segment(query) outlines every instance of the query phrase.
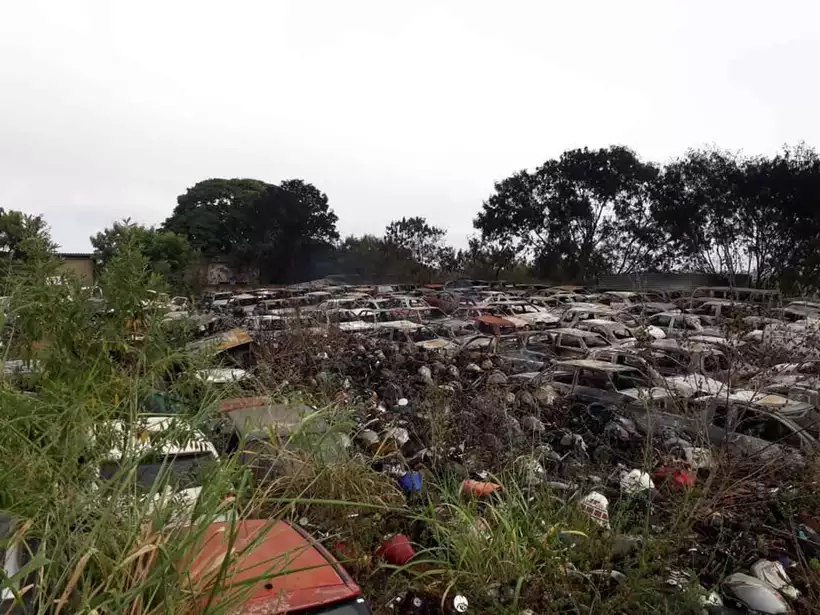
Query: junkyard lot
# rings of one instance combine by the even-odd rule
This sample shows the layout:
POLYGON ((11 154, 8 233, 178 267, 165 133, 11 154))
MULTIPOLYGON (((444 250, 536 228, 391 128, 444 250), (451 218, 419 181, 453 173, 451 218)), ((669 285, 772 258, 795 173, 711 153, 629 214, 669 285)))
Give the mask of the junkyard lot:
MULTIPOLYGON (((567 361, 554 329, 517 326, 510 321, 512 334, 494 335, 497 330, 474 320, 463 321, 458 325, 461 334, 441 338, 432 325, 447 319, 420 322, 403 318, 409 306, 400 313, 384 311, 373 327, 363 332, 343 332, 326 321, 323 324, 310 313, 323 311, 307 305, 276 309, 294 309, 301 317, 271 331, 250 330, 252 340, 238 332, 248 323, 243 315, 204 311, 196 316, 215 330, 228 330, 214 345, 203 341, 191 349, 216 350, 226 365, 241 364, 249 375, 246 383, 229 383, 226 391, 262 383, 269 391, 325 391, 339 403, 353 409, 356 425, 349 431, 349 451, 367 450, 372 455, 371 435, 361 436, 368 431, 375 433, 383 451, 372 458, 373 469, 386 473, 397 467, 405 471, 441 472, 441 467, 477 478, 484 472, 501 472, 511 457, 527 451, 541 469, 534 474, 539 482, 560 477, 573 482, 594 471, 607 475, 614 467, 603 462, 605 451, 628 465, 643 467, 642 455, 632 457, 627 451, 650 432, 627 402, 583 400, 580 390, 609 392, 608 384, 579 387, 580 372, 568 390, 559 390, 544 379, 567 361), (444 442, 456 451, 431 447, 430 435, 443 408, 450 407, 444 442), (630 444, 611 439, 612 428, 603 430, 623 420, 634 422, 634 434, 630 444), (527 364, 516 367, 515 352, 525 352, 527 364), (577 437, 584 438, 587 453, 574 449, 577 437), (558 462, 544 447, 564 458, 558 462), (465 333, 464 321, 475 329, 465 333), (540 373, 527 380, 527 371, 540 373), (448 343, 427 343, 442 339, 448 343)), ((683 424, 693 416, 683 403, 662 408, 680 439, 692 438, 691 444, 705 444, 708 438, 701 425, 715 420, 701 421, 696 432, 683 424)), ((649 365, 657 364, 657 354, 666 348, 640 335, 623 347, 622 355, 640 357, 649 365)), ((741 351, 758 369, 753 382, 759 390, 778 369, 760 361, 752 343, 741 351)), ((705 370, 703 360, 681 361, 678 352, 675 363, 681 365, 680 376, 706 371, 719 383, 724 370, 705 370)), ((642 402, 642 391, 667 388, 650 378, 631 387, 611 386, 616 392, 630 389, 634 402, 642 402)), ((728 336, 711 348, 727 348, 730 366, 741 334, 728 336)), ((693 357, 706 349, 685 340, 669 347, 693 357)), ((656 399, 692 398, 692 406, 708 397, 690 392, 684 395, 666 393, 656 399)), ((605 369, 577 357, 580 366, 605 369)), ((733 400, 733 409, 755 398, 733 400)), ((600 351, 620 348, 604 341, 600 351)), ((654 409, 650 419, 656 424, 661 412, 654 409)), ((313 531, 321 533, 334 528, 317 526, 313 531)), ((727 426, 743 421, 727 417, 727 426)), ((722 456, 722 446, 714 450, 718 459, 722 456)), ((807 451, 800 443, 792 448, 807 451)), ((766 405, 778 408, 767 398, 766 405)))

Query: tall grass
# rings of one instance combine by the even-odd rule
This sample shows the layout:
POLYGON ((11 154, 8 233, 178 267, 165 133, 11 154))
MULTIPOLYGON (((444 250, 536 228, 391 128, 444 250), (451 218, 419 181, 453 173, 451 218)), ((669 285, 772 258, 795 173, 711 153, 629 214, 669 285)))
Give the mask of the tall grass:
POLYGON ((146 398, 158 391, 180 400, 184 415, 164 436, 170 441, 184 441, 190 437, 190 426, 208 430, 215 403, 231 391, 210 386, 193 377, 196 370, 214 364, 207 354, 190 355, 181 350, 183 339, 145 305, 149 289, 162 290, 162 281, 151 275, 144 259, 134 246, 124 245, 102 273, 100 284, 107 302, 102 310, 79 280, 68 278, 56 284, 58 262, 45 246, 33 245, 26 262, 9 262, 3 285, 10 304, 3 325, 3 359, 24 359, 35 366, 33 374, 9 375, 0 383, 0 505, 3 517, 13 521, 13 530, 3 544, 5 551, 15 546, 27 552, 26 564, 16 577, 2 581, 15 592, 16 608, 31 613, 141 613, 227 612, 242 600, 241 592, 209 601, 212 589, 223 582, 228 563, 208 579, 190 580, 183 567, 213 521, 227 518, 236 521, 259 509, 247 470, 233 457, 224 457, 201 478, 203 489, 192 514, 178 498, 166 497, 173 489, 171 468, 165 463, 147 493, 137 493, 135 477, 142 453, 126 448, 114 481, 104 484, 99 481, 100 462, 114 443, 103 427, 113 420, 123 421, 127 433, 138 429, 146 398))
MULTIPOLYGON (((259 365, 251 382, 223 387, 202 382, 194 373, 217 363, 213 356, 183 350, 192 333, 179 323, 169 324, 145 304, 149 290, 163 290, 163 281, 151 275, 144 257, 132 245, 124 244, 100 276, 106 303, 102 310, 79 279, 51 284, 58 263, 45 245, 32 244, 26 261, 3 261, 3 292, 10 300, 2 325, 3 358, 34 362, 34 373, 8 374, 0 383, 0 515, 15 522, 3 548, 18 546, 28 551, 25 566, 15 578, 2 580, 29 613, 161 614, 233 612, 246 596, 248 584, 225 591, 231 558, 200 576, 189 574, 191 561, 212 522, 227 519, 229 541, 241 519, 260 518, 298 520, 331 548, 356 576, 377 613, 391 612, 387 605, 396 594, 410 588, 444 597, 460 592, 469 596, 472 613, 517 613, 527 608, 539 613, 697 612, 696 577, 680 591, 668 589, 668 566, 684 563, 679 553, 691 542, 692 529, 712 516, 761 503, 745 486, 762 468, 723 467, 695 490, 652 503, 663 512, 664 528, 654 528, 648 503, 624 498, 611 504, 611 532, 604 531, 578 509, 578 494, 553 491, 522 476, 522 463, 501 459, 496 479, 505 489, 484 500, 465 498, 455 477, 422 469, 424 492, 405 498, 392 475, 375 470, 372 458, 345 445, 343 435, 356 437, 358 401, 314 377, 322 362, 314 358, 335 344, 331 336, 302 346, 298 336, 281 342, 259 365), (309 402, 321 409, 283 443, 239 442, 240 455, 222 456, 201 480, 203 489, 193 510, 182 499, 168 496, 175 478, 165 466, 145 494, 135 490, 140 454, 128 448, 112 481, 101 484, 98 470, 116 434, 103 426, 116 419, 138 432, 148 397, 161 392, 181 409, 180 419, 164 436, 170 441, 185 441, 193 427, 220 441, 217 405, 225 397, 260 393, 309 402), (391 566, 374 555, 386 536, 407 533, 419 554, 406 566, 391 566), (641 538, 628 554, 616 555, 620 534, 641 538), (288 360, 309 351, 312 364, 288 360), (625 573, 615 582, 608 572, 613 568, 625 573)), ((439 459, 464 430, 452 396, 432 388, 417 403, 427 424, 424 439, 439 459)), ((807 478, 798 495, 787 503, 798 511, 818 506, 815 487, 807 478)), ((650 448, 659 443, 648 441, 643 466, 651 471, 650 448)), ((385 447, 378 457, 403 459, 385 447)), ((282 571, 283 561, 270 561, 270 571, 282 571)), ((731 543, 731 535, 720 534, 715 541, 731 543)), ((581 495, 593 488, 587 484, 578 487, 581 495)), ((536 449, 515 452, 536 456, 536 449)))

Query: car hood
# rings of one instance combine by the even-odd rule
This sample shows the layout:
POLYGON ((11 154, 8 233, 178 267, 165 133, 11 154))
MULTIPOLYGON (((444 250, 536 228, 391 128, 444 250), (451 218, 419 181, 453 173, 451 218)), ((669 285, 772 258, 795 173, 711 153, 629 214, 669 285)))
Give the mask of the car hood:
POLYGON ((194 373, 197 379, 210 383, 219 384, 223 384, 242 381, 248 377, 248 371, 238 368, 210 368, 212 369, 199 370, 194 373))
POLYGON ((352 321, 348 322, 343 322, 336 325, 341 331, 350 332, 363 331, 375 329, 376 327, 375 323, 368 322, 364 321, 352 321))
MULTIPOLYGON (((157 511, 161 511, 167 506, 174 504, 178 507, 173 510, 168 521, 169 525, 186 526, 190 524, 198 501, 202 491, 202 487, 193 487, 186 489, 178 490, 174 490, 167 486, 153 495, 148 506, 148 514, 150 515, 157 511)), ((226 515, 222 514, 216 517, 213 521, 227 521, 226 515)), ((199 521, 193 520, 195 523, 199 521)))
POLYGON ((532 321, 526 320, 517 316, 506 316, 506 315, 502 318, 517 328, 522 328, 531 325, 532 321))
POLYGON ((719 381, 700 374, 689 374, 678 376, 672 376, 664 378, 670 390, 687 397, 690 397, 696 394, 703 394, 716 395, 723 391, 726 386, 725 383, 719 381))
POLYGON ((458 344, 444 338, 435 339, 415 343, 417 347, 422 348, 426 350, 443 351, 455 350, 459 347, 458 344))
POLYGON ((771 442, 752 436, 743 434, 733 433, 728 436, 728 444, 737 451, 745 455, 757 457, 764 461, 781 461, 786 465, 790 466, 795 465, 802 465, 805 460, 805 458, 801 452, 791 447, 771 442))
POLYGON ((518 314, 515 318, 531 323, 539 322, 548 323, 550 324, 559 322, 559 318, 547 312, 538 312, 536 313, 532 313, 518 314))
POLYGON ((666 335, 665 331, 661 328, 654 325, 647 325, 649 324, 631 328, 635 332, 641 331, 654 339, 665 339, 666 335))
POLYGON ((820 389, 820 379, 816 376, 806 375, 797 373, 799 374, 786 374, 774 377, 771 381, 771 384, 786 387, 798 386, 810 389, 820 389))
POLYGON ((747 389, 740 389, 733 392, 729 399, 733 401, 744 402, 749 403, 769 409, 783 415, 800 415, 804 414, 811 409, 810 404, 790 399, 782 395, 747 389))
POLYGON ((665 389, 661 387, 652 387, 648 388, 632 388, 619 391, 620 394, 629 398, 637 400, 644 399, 661 399, 669 397, 669 392, 665 389))

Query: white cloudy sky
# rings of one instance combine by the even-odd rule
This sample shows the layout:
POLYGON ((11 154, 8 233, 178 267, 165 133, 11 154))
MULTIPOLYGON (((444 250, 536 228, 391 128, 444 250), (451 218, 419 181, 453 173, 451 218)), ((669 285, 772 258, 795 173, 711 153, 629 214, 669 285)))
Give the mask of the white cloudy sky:
POLYGON ((262 0, 234 1, 0 0, 0 206, 44 214, 64 250, 89 250, 88 236, 123 216, 154 225, 167 217, 184 188, 208 177, 252 177, 272 182, 300 176, 328 193, 342 233, 381 232, 387 222, 403 215, 421 215, 450 231, 450 240, 460 245, 471 231, 471 220, 497 179, 578 146, 629 145, 644 157, 661 161, 706 143, 756 154, 802 140, 820 146, 816 68, 820 43, 820 5, 811 2, 731 1, 512 1, 262 0))

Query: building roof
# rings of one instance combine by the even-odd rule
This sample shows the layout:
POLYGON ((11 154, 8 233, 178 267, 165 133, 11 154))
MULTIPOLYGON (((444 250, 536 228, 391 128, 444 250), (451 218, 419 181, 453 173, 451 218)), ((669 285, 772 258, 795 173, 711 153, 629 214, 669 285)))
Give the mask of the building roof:
POLYGON ((94 257, 93 253, 85 253, 63 252, 57 252, 57 256, 61 258, 86 258, 90 259, 94 257))

